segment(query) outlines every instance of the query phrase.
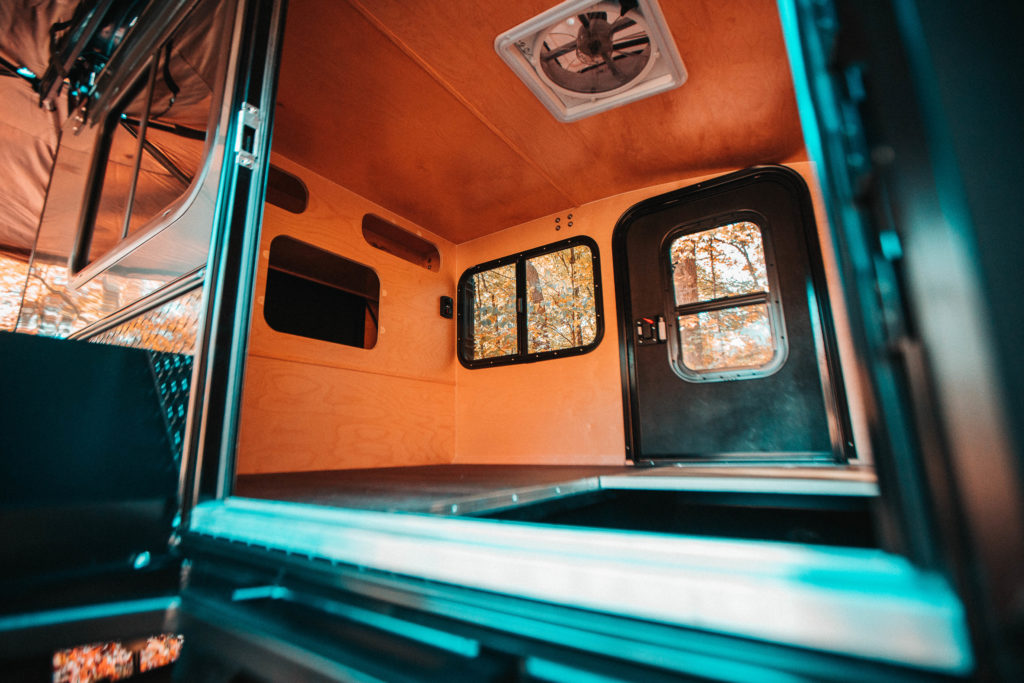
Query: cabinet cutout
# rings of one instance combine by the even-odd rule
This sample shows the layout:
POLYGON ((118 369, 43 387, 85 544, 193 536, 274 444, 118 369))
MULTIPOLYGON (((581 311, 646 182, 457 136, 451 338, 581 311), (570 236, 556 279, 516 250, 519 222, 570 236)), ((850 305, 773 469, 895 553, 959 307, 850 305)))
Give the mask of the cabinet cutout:
POLYGON ((274 331, 367 349, 373 348, 377 341, 380 283, 377 274, 370 268, 304 242, 285 236, 278 236, 271 242, 264 305, 264 319, 274 331))
POLYGON ((300 178, 272 164, 269 168, 266 192, 266 202, 295 214, 301 214, 307 209, 309 195, 307 187, 300 178))
POLYGON ((374 247, 414 264, 435 272, 439 270, 440 262, 440 255, 435 245, 424 239, 374 214, 364 214, 362 222, 362 233, 367 242, 374 247))

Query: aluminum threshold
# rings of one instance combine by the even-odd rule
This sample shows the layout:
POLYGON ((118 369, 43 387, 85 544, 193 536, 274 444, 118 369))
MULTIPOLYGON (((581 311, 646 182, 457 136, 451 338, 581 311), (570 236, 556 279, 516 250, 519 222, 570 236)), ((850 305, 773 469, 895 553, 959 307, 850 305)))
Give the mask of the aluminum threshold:
POLYGON ((190 530, 195 533, 334 562, 584 609, 953 674, 968 674, 973 665, 963 607, 946 581, 938 575, 919 570, 902 557, 875 550, 603 530, 563 528, 526 523, 346 509, 240 498, 203 503, 193 510, 190 530))

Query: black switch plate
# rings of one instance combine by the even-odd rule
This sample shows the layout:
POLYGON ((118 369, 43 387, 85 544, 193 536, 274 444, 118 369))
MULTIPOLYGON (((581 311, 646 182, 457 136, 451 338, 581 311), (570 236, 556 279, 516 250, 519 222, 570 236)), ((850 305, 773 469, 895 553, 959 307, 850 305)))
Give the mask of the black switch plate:
POLYGON ((440 315, 445 318, 449 319, 453 318, 454 304, 452 297, 446 296, 442 296, 440 299, 440 315))

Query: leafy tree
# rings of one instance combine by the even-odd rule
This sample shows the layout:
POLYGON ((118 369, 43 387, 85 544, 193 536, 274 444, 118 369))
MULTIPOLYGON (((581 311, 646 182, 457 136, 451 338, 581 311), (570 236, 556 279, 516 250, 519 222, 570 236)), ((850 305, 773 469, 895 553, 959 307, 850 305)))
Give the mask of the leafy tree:
POLYGON ((480 359, 511 355, 517 352, 518 340, 516 322, 516 288, 515 265, 507 265, 478 273, 473 276, 473 284, 475 295, 475 304, 473 310, 474 358, 480 359))
POLYGON ((766 303, 756 303, 718 307, 732 298, 750 294, 767 293, 768 283, 762 235, 758 226, 747 220, 681 236, 673 241, 669 248, 676 305, 681 306, 715 302, 705 310, 698 305, 677 316, 684 365, 695 370, 758 367, 771 360, 774 350, 766 303))
POLYGON ((527 260, 527 312, 528 352, 539 352, 584 346, 596 339, 596 312, 592 255, 588 247, 573 247, 527 260))
MULTIPOLYGON (((532 353, 572 348, 589 344, 596 338, 596 308, 592 254, 588 247, 573 247, 528 259, 525 266, 527 352, 532 353)), ((516 288, 515 265, 507 265, 473 275, 474 300, 473 318, 474 358, 480 359, 516 354, 519 347, 516 308, 516 288)))

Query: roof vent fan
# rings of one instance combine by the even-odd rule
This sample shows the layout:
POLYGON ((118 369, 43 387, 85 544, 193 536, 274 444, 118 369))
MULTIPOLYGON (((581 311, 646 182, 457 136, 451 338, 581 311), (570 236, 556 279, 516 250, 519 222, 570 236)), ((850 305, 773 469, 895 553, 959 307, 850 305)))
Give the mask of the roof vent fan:
POLYGON ((540 99, 556 118, 566 122, 575 120, 683 85, 687 75, 656 0, 620 0, 613 2, 595 2, 591 0, 569 0, 498 36, 494 46, 499 55, 540 99))

